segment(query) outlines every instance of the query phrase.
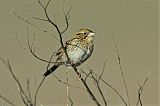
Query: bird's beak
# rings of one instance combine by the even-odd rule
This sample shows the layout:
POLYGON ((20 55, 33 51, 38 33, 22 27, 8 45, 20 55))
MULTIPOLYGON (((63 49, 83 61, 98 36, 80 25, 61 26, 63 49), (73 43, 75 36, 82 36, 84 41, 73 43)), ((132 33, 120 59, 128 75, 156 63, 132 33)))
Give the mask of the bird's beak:
POLYGON ((90 31, 89 36, 94 36, 95 34, 95 32, 91 32, 90 31))

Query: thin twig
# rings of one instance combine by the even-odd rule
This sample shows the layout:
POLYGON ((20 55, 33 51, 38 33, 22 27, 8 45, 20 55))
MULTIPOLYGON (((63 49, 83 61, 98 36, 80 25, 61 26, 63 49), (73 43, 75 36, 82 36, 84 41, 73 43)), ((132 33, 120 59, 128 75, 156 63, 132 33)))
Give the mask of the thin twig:
POLYGON ((9 60, 6 61, 2 58, 0 58, 1 60, 8 69, 10 72, 12 76, 16 82, 18 86, 20 92, 21 98, 24 103, 25 105, 26 103, 26 106, 29 104, 31 104, 31 102, 26 94, 23 89, 20 83, 20 82, 13 72, 12 69, 11 65, 10 64, 9 60))
POLYGON ((125 105, 126 106, 128 106, 126 102, 119 92, 110 84, 103 79, 101 77, 102 82, 103 82, 113 90, 121 99, 125 105))
POLYGON ((146 84, 152 71, 147 75, 147 76, 142 85, 139 84, 138 94, 138 98, 136 106, 138 106, 139 102, 140 104, 140 106, 144 105, 142 103, 141 97, 143 92, 144 87, 146 84))
MULTIPOLYGON (((33 56, 39 60, 40 60, 47 63, 49 62, 49 60, 46 60, 40 57, 36 54, 35 53, 35 48, 33 49, 34 44, 35 40, 35 37, 34 38, 32 43, 30 46, 30 42, 28 32, 28 27, 27 29, 27 43, 29 51, 33 56)), ((26 49, 21 43, 18 37, 18 35, 16 32, 16 38, 19 45, 22 49, 26 50, 26 49)), ((56 62, 50 61, 51 64, 52 63, 63 63, 61 62, 56 62)), ((34 32, 34 37, 35 35, 35 34, 34 32)))
MULTIPOLYGON (((44 76, 36 91, 34 101, 34 106, 36 106, 37 95, 39 90, 43 83, 46 77, 44 76)), ((49 67, 51 62, 49 61, 51 61, 53 57, 55 52, 53 52, 48 63, 46 70, 48 70, 49 67)))
POLYGON ((30 80, 28 78, 27 83, 27 89, 29 100, 31 103, 32 104, 33 104, 31 96, 30 85, 30 80))
POLYGON ((63 11, 65 19, 66 26, 65 29, 60 33, 62 34, 67 31, 67 30, 69 27, 69 20, 70 16, 69 15, 72 8, 72 6, 68 9, 67 13, 64 12, 64 8, 63 11))
POLYGON ((26 106, 29 106, 29 104, 24 97, 21 91, 19 91, 20 93, 21 98, 23 102, 26 106))
MULTIPOLYGON (((105 98, 103 93, 99 84, 99 82, 100 78, 101 80, 102 74, 97 78, 99 79, 96 79, 92 72, 94 71, 88 67, 90 72, 91 72, 91 76, 95 83, 95 85, 97 88, 102 98, 105 105, 106 106, 107 106, 107 102, 105 98)), ((104 71, 104 68, 103 69, 104 71)), ((102 70, 102 72, 103 72, 103 71, 102 70)), ((97 75, 96 74, 96 76, 97 76, 97 75)))
POLYGON ((69 98, 71 105, 72 106, 73 106, 73 101, 70 96, 69 94, 69 98))
POLYGON ((37 17, 33 17, 33 15, 31 18, 42 21, 48 21, 46 19, 42 19, 37 17))
MULTIPOLYGON (((36 56, 38 55, 34 53, 35 49, 33 50, 32 51, 33 45, 31 47, 29 39, 29 35, 27 33, 27 44, 30 52, 33 56, 39 60, 44 61, 42 62, 46 62, 49 63, 47 62, 54 63, 63 63, 61 62, 55 62, 47 60, 44 59, 39 57, 40 56, 36 56)), ((32 44, 33 44, 33 43, 32 42, 32 44)))
POLYGON ((18 34, 16 32, 16 39, 18 43, 19 46, 26 51, 26 48, 23 46, 18 37, 18 34))
POLYGON ((12 106, 17 106, 15 104, 5 97, 0 94, 0 98, 2 99, 7 103, 12 106))
POLYGON ((25 19, 20 16, 15 12, 13 11, 11 15, 13 15, 17 18, 32 26, 33 27, 34 27, 39 30, 43 32, 48 34, 49 35, 53 37, 58 41, 60 40, 54 35, 50 33, 46 30, 45 30, 34 24, 25 19))
POLYGON ((98 84, 105 70, 105 65, 106 67, 107 60, 104 61, 104 62, 102 71, 98 79, 98 84))
POLYGON ((118 47, 114 38, 113 38, 116 50, 117 54, 118 62, 120 69, 121 74, 125 88, 127 96, 128 102, 128 106, 130 106, 130 102, 128 89, 126 81, 122 67, 121 62, 121 60, 119 52, 118 47))
POLYGON ((43 77, 43 78, 38 87, 35 94, 34 99, 34 106, 36 106, 37 95, 38 95, 39 90, 43 83, 46 77, 43 77))
MULTIPOLYGON (((86 75, 85 79, 84 79, 86 82, 88 77, 90 77, 88 76, 92 74, 93 70, 89 70, 91 71, 87 74, 86 75)), ((81 71, 83 71, 82 69, 81 71)))
MULTIPOLYGON (((126 102, 119 92, 110 84, 102 78, 99 79, 103 82, 109 87, 120 97, 123 102, 124 102, 125 106, 128 106, 126 102)), ((84 73, 85 75, 89 75, 87 73, 82 70, 81 69, 82 73, 84 73)), ((97 76, 98 75, 93 72, 93 74, 95 74, 98 78, 100 76, 97 76)), ((91 78, 93 77, 89 76, 87 76, 91 78)))
MULTIPOLYGON (((54 78, 61 83, 65 85, 67 85, 67 82, 66 82, 62 80, 54 74, 53 73, 54 78)), ((71 84, 68 83, 68 86, 78 89, 85 91, 87 90, 81 87, 75 86, 71 84)))

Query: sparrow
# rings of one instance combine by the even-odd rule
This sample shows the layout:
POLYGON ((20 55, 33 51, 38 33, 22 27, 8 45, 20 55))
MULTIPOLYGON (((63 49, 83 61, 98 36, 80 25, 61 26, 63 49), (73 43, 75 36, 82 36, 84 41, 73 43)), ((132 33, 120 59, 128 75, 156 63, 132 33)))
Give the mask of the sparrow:
POLYGON ((91 30, 84 28, 79 30, 72 36, 72 38, 67 41, 66 42, 64 46, 64 48, 66 51, 68 55, 70 61, 68 61, 68 59, 62 47, 57 51, 55 55, 57 58, 55 63, 50 69, 46 71, 43 75, 45 77, 49 75, 55 71, 59 66, 64 65, 67 67, 72 67, 73 64, 76 67, 80 65, 88 59, 92 54, 94 47, 94 42, 93 44, 94 38, 95 32, 94 32, 91 30))

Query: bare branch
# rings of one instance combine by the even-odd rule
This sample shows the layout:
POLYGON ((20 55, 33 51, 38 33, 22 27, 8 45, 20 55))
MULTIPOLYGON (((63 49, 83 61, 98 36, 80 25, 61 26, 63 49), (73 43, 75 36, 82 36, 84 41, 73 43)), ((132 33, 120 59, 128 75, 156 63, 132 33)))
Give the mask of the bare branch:
POLYGON ((44 7, 40 0, 38 0, 39 5, 40 4, 44 11, 46 17, 49 23, 53 25, 57 31, 59 35, 60 41, 60 42, 65 53, 67 57, 67 60, 68 58, 69 60, 68 55, 65 50, 62 37, 61 34, 61 32, 58 26, 56 25, 58 24, 56 24, 51 20, 47 11, 48 6, 50 2, 50 0, 48 1, 47 6, 44 7))
POLYGON ((18 86, 20 92, 21 98, 25 105, 26 104, 26 106, 29 106, 27 104, 31 104, 31 102, 26 94, 23 89, 20 82, 13 72, 12 69, 11 64, 10 66, 9 60, 6 61, 2 58, 0 58, 1 60, 8 69, 10 72, 12 76, 16 82, 18 86))
POLYGON ((23 102, 26 106, 29 106, 29 104, 26 100, 24 96, 21 91, 19 91, 20 93, 21 98, 23 102))
MULTIPOLYGON (((63 63, 61 62, 54 62, 47 60, 46 60, 42 58, 41 58, 35 54, 35 48, 33 51, 32 47, 33 49, 33 44, 34 44, 33 42, 31 46, 30 44, 28 32, 27 30, 27 38, 28 36, 27 40, 28 38, 27 43, 28 47, 30 52, 33 56, 39 60, 44 61, 42 62, 46 62, 49 63, 47 62, 54 63, 63 63)), ((55 53, 55 52, 54 51, 54 53, 55 53)))
MULTIPOLYGON (((95 85, 97 88, 102 98, 105 105, 106 106, 107 106, 107 102, 101 89, 100 84, 99 86, 99 81, 102 75, 100 75, 98 80, 95 78, 92 72, 94 71, 88 67, 89 70, 91 74, 91 76, 95 83, 95 85)), ((96 73, 95 75, 97 76, 96 73)))
POLYGON ((39 3, 43 9, 45 9, 45 5, 44 7, 43 4, 39 1, 41 0, 38 0, 39 3))
POLYGON ((66 26, 65 29, 60 33, 62 34, 67 31, 67 30, 69 27, 69 18, 70 18, 69 14, 72 8, 72 5, 67 12, 67 13, 64 12, 64 8, 63 11, 65 19, 66 26))
POLYGON ((46 4, 45 8, 48 8, 48 6, 51 0, 48 0, 47 5, 46 4))
POLYGON ((130 106, 130 102, 128 89, 126 81, 122 67, 121 62, 121 60, 119 52, 118 47, 114 38, 113 38, 115 46, 116 49, 118 62, 120 69, 121 74, 125 88, 127 96, 128 102, 128 106, 130 106))
POLYGON ((102 71, 98 79, 98 84, 105 70, 105 68, 107 60, 104 61, 104 62, 102 71))
POLYGON ((136 106, 138 106, 139 102, 140 104, 140 106, 144 105, 142 103, 141 97, 143 92, 144 87, 146 84, 152 71, 148 74, 148 75, 141 86, 139 83, 138 96, 138 98, 136 106))
POLYGON ((29 100, 31 103, 32 104, 33 104, 31 96, 30 84, 30 80, 28 78, 27 83, 27 89, 29 100))
POLYGON ((89 75, 91 75, 93 71, 94 70, 90 70, 90 71, 87 75, 82 69, 81 71, 86 74, 86 76, 84 80, 86 81, 88 77, 89 79, 89 75))
MULTIPOLYGON (((36 106, 36 103, 38 92, 44 81, 46 77, 43 77, 43 78, 36 91, 34 101, 34 106, 36 106)), ((48 63, 46 70, 48 70, 49 67, 52 59, 54 55, 54 52, 53 52, 48 63)))
POLYGON ((51 56, 47 66, 46 71, 48 70, 52 59, 55 53, 54 51, 51 56))
MULTIPOLYGON (((81 78, 82 83, 82 81, 93 101, 97 104, 97 106, 101 106, 97 99, 94 95, 83 78, 81 78)), ((79 74, 77 70, 75 71, 77 73, 78 76, 79 74)), ((74 67, 73 67, 74 68, 74 67)), ((75 69, 74 70, 75 70, 75 69)))
POLYGON ((119 92, 110 84, 103 79, 101 77, 102 82, 103 82, 108 86, 114 91, 115 91, 116 94, 120 97, 123 102, 124 102, 125 106, 128 106, 126 102, 119 92))
MULTIPOLYGON (((103 82, 109 87, 120 97, 123 102, 124 102, 125 106, 128 106, 126 102, 119 92, 110 84, 103 79, 104 78, 100 78, 101 81, 103 82)), ((89 75, 87 73, 82 70, 81 69, 82 73, 84 73, 85 75, 89 75)), ((94 73, 91 73, 95 75, 99 78, 99 76, 97 76, 98 75, 93 72, 94 73)), ((91 76, 87 76, 91 78, 93 77, 91 76)), ((88 69, 91 69, 88 67, 87 65, 88 69)))
POLYGON ((31 18, 42 21, 48 21, 48 20, 35 17, 31 17, 31 18))
MULTIPOLYGON (((67 82, 66 82, 62 80, 54 74, 53 73, 54 78, 61 83, 65 85, 67 85, 67 82)), ((68 83, 68 86, 78 89, 85 91, 87 90, 81 87, 75 86, 71 84, 68 83)))
POLYGON ((70 96, 69 94, 69 98, 71 105, 72 106, 73 106, 73 101, 70 96))
POLYGON ((0 98, 2 99, 7 103, 12 106, 16 106, 16 105, 5 97, 0 94, 0 98))
POLYGON ((34 27, 39 30, 43 32, 48 34, 49 35, 53 37, 58 41, 60 40, 54 35, 50 33, 46 30, 45 30, 34 24, 25 19, 20 16, 15 12, 13 11, 11 15, 13 15, 17 18, 32 26, 33 27, 34 27))
POLYGON ((37 88, 34 98, 34 105, 32 106, 36 106, 37 95, 38 95, 39 90, 43 83, 46 77, 43 77, 42 81, 40 83, 37 88))
POLYGON ((27 49, 23 46, 18 37, 18 34, 16 32, 16 39, 18 43, 18 44, 22 49, 26 50, 27 49))
MULTIPOLYGON (((59 35, 60 41, 60 43, 66 56, 68 61, 70 62, 70 58, 69 58, 64 46, 62 36, 62 34, 57 24, 56 24, 51 20, 47 11, 47 8, 50 2, 50 0, 49 0, 47 4, 48 4, 45 8, 40 1, 41 0, 38 0, 39 5, 40 4, 44 11, 45 15, 48 20, 49 23, 52 24, 57 31, 59 35)), ((96 106, 100 106, 99 102, 98 101, 93 93, 90 89, 89 87, 83 78, 81 78, 81 80, 83 84, 86 88, 89 94, 92 98, 92 100, 98 105, 96 106)), ((71 64, 72 68, 73 68, 77 75, 81 75, 80 74, 75 66, 71 64)))

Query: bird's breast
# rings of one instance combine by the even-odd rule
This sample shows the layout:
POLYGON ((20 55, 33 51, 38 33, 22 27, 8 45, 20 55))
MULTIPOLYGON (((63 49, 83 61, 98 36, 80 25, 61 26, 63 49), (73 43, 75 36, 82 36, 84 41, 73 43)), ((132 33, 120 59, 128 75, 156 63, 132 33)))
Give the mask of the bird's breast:
MULTIPOLYGON (((68 58, 69 56, 70 60, 72 63, 73 64, 76 66, 78 66, 85 61, 91 56, 93 49, 90 49, 90 47, 81 47, 77 46, 69 50, 67 50, 68 58)), ((66 64, 64 64, 68 67, 70 67, 70 64, 68 63, 66 58, 62 61, 65 61, 66 64)))

